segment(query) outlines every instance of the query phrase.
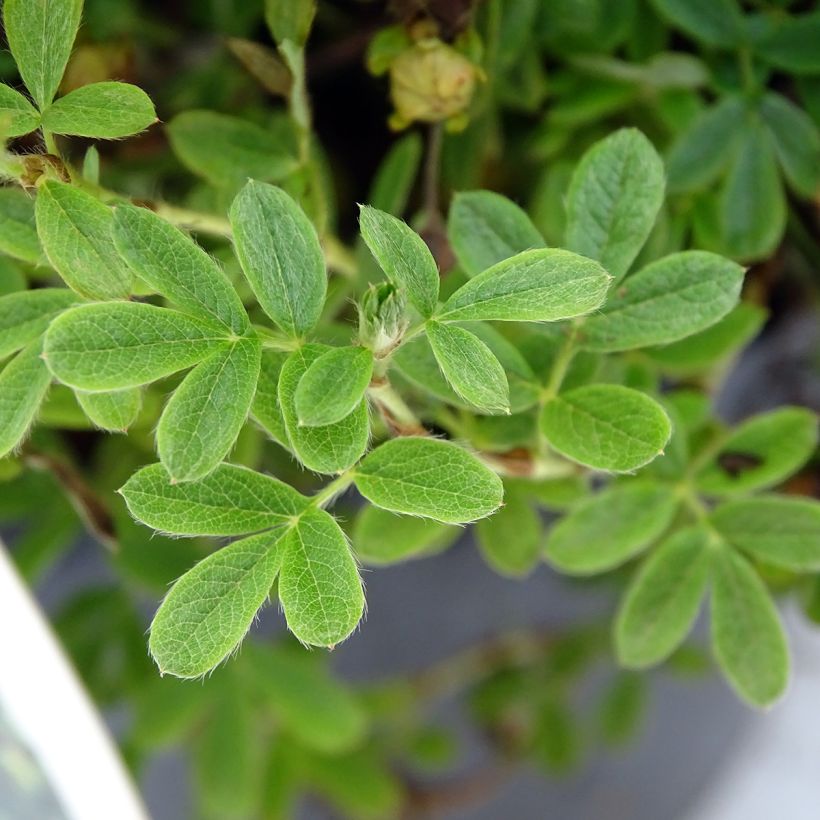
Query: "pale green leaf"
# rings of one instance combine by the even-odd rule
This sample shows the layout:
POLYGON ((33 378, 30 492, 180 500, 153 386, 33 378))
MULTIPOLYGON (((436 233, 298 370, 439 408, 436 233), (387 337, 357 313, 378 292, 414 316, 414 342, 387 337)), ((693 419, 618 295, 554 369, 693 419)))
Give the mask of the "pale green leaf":
POLYGON ((710 516, 711 523, 727 542, 747 552, 761 561, 798 572, 816 572, 820 570, 820 503, 814 500, 792 497, 771 495, 752 499, 733 500, 720 505, 710 516))
POLYGON ((122 389, 149 383, 191 366, 210 355, 229 346, 221 327, 186 316, 175 311, 135 302, 82 305, 66 311, 53 321, 45 337, 44 354, 52 373, 61 381, 77 389, 95 392, 122 389))
POLYGON ((320 427, 338 422, 348 416, 361 404, 373 372, 373 354, 369 349, 358 347, 344 347, 333 349, 319 356, 309 367, 300 380, 294 395, 294 404, 299 424, 312 427, 320 427))
POLYGON ((498 476, 481 463, 477 457, 451 442, 421 437, 406 437, 388 441, 371 452, 355 470, 355 483, 360 492, 375 505, 394 512, 423 516, 447 523, 466 523, 489 515, 501 505, 503 497, 503 486, 498 476))
POLYGON ((289 628, 297 638, 305 644, 332 647, 348 637, 358 624, 364 611, 364 593, 356 564, 342 530, 333 518, 324 510, 311 508, 300 516, 296 524, 290 528, 281 541, 283 556, 279 585, 279 595, 289 628))
POLYGON ((156 431, 157 449, 161 461, 174 481, 194 481, 204 477, 214 470, 230 451, 249 412, 254 395, 260 366, 261 345, 257 338, 243 338, 226 349, 216 353, 193 369, 174 392, 160 418, 156 431))
POLYGON ((53 318, 61 312, 78 302, 77 296, 67 289, 49 288, 15 292, 0 297, 0 359, 4 358, 42 335, 53 318))
POLYGON ((237 188, 251 178, 274 182, 280 180, 298 168, 290 145, 279 142, 273 132, 247 120, 209 111, 185 111, 172 119, 167 129, 173 151, 188 169, 217 187, 237 188))
POLYGON ((45 396, 52 377, 40 356, 42 341, 38 338, 31 342, 14 358, 8 362, 0 374, 0 458, 18 446, 25 436, 45 396))
POLYGON ((338 422, 320 427, 309 427, 300 425, 295 405, 295 395, 302 377, 313 363, 329 350, 325 345, 309 344, 292 353, 282 367, 279 383, 278 398, 288 437, 293 450, 301 462, 310 469, 322 473, 335 473, 346 469, 358 461, 366 449, 369 435, 369 419, 366 403, 363 399, 353 412, 338 422))
POLYGON ((707 494, 720 495, 740 494, 776 485, 794 473, 812 456, 818 441, 818 423, 816 414, 806 408, 786 407, 752 417, 735 429, 726 439, 718 451, 701 470, 697 476, 698 487, 707 494))
POLYGON ((34 264, 39 262, 42 254, 35 224, 34 199, 20 189, 8 187, 0 187, 0 251, 22 261, 34 264))
POLYGON ((117 432, 125 432, 136 419, 141 408, 142 400, 142 395, 139 388, 128 388, 123 390, 93 393, 77 391, 76 396, 79 404, 83 411, 96 426, 105 430, 117 432))
POLYGON ((484 558, 493 569, 503 575, 514 577, 524 577, 532 571, 538 562, 542 547, 542 528, 540 516, 521 492, 511 492, 505 487, 504 506, 493 515, 478 522, 476 526, 476 536, 478 545, 484 558))
POLYGON ((267 599, 273 582, 279 570, 283 557, 282 528, 236 541, 205 558, 177 581, 158 610, 151 626, 149 649, 161 673, 183 678, 195 678, 203 675, 215 667, 237 648, 252 624, 258 610, 267 599))
POLYGON ((517 205, 506 197, 491 191, 483 190, 455 193, 448 215, 447 234, 460 265, 468 276, 474 276, 497 263, 526 250, 544 247, 544 240, 526 213, 517 205))
POLYGON ((5 137, 15 137, 29 133, 40 126, 40 115, 25 96, 16 90, 5 84, 0 84, 0 127, 5 137))
POLYGON ((546 546, 546 555, 549 561, 563 572, 575 575, 595 574, 615 568, 641 552, 664 533, 678 508, 678 500, 667 486, 641 481, 617 484, 581 502, 552 528, 546 546))
POLYGON ((661 454, 671 434, 671 424, 662 407, 648 396, 636 390, 617 385, 600 384, 579 387, 562 394, 547 403, 542 412, 540 423, 543 434, 554 449, 571 459, 594 469, 615 472, 630 472, 643 466, 661 454))
POLYGON ((523 321, 555 321, 585 314, 600 306, 605 299, 610 277, 600 264, 565 250, 555 249, 536 249, 521 253, 497 264, 471 279, 451 296, 435 318, 445 321, 478 320, 523 321))
POLYGON ((711 556, 708 531, 700 527, 691 527, 677 532, 651 553, 632 580, 620 607, 615 625, 615 646, 620 663, 630 668, 646 668, 662 662, 679 646, 692 628, 707 587, 711 563, 711 556))
POLYGON ((307 747, 329 754, 345 751, 357 745, 362 739, 367 728, 367 715, 353 693, 328 672, 327 667, 303 651, 268 645, 261 647, 250 645, 244 651, 251 651, 251 661, 246 668, 265 703, 285 729, 307 747))
POLYGON ((289 41, 298 47, 303 47, 307 39, 316 11, 316 0, 265 0, 265 20, 275 41, 279 43, 289 41))
POLYGON ((426 333, 437 361, 447 381, 460 396, 471 405, 489 412, 510 412, 509 386, 503 367, 487 345, 466 329, 431 321, 426 324, 426 333))
POLYGON ((315 230, 301 208, 282 189, 250 180, 238 195, 231 206, 230 215, 237 255, 261 307, 281 328, 294 337, 301 337, 313 328, 319 318, 324 303, 327 285, 324 257, 315 230))
POLYGON ((439 273, 435 260, 423 239, 401 220, 364 204, 360 209, 360 229, 362 237, 376 260, 389 279, 396 285, 405 289, 410 300, 425 318, 433 314, 437 303, 439 288, 439 273))
POLYGON ((288 436, 278 397, 278 387, 281 370, 288 357, 287 352, 263 349, 262 353, 260 373, 251 410, 251 414, 255 420, 274 441, 286 448, 290 447, 288 436))
POLYGON ((781 696, 788 682, 789 670, 789 655, 785 637, 776 608, 763 582, 745 558, 729 548, 723 548, 715 555, 712 588, 711 608, 712 624, 711 629, 713 649, 718 663, 729 682, 741 697, 754 706, 769 706, 781 696))
POLYGON ((648 237, 664 199, 665 180, 663 162, 647 138, 636 129, 622 129, 592 147, 584 156, 575 171, 568 193, 566 243, 569 249, 599 262, 617 280, 624 276, 648 237))
POLYGON ((49 180, 39 186, 35 209, 38 233, 44 250, 50 262, 67 284, 78 293, 90 299, 103 300, 125 298, 131 293, 132 279, 130 271, 118 256, 113 245, 113 215, 110 208, 88 193, 65 183, 49 180))
POLYGON ((730 95, 702 111, 678 137, 673 144, 667 159, 667 184, 670 193, 685 193, 705 189, 715 181, 728 166, 742 133, 746 104, 742 97, 730 95))
POLYGON ((685 251, 671 255, 652 263, 629 277, 600 310, 586 320, 581 331, 582 344, 585 349, 601 352, 619 351, 673 342, 703 330, 721 319, 737 304, 745 270, 739 265, 715 254, 703 251, 685 251))
POLYGON ((21 76, 32 96, 41 109, 51 102, 62 78, 78 28, 82 11, 83 0, 5 0, 3 12, 6 37, 21 76))
POLYGON ((156 113, 152 101, 142 89, 130 84, 111 81, 104 81, 79 87, 60 98, 42 111, 42 126, 54 133, 92 138, 113 139, 125 137, 141 132, 157 121, 156 113))
POLYGON ((140 521, 157 530, 178 535, 242 535, 281 524, 301 513, 308 501, 291 487, 278 479, 237 465, 221 464, 205 478, 195 482, 173 483, 163 464, 152 464, 134 473, 120 490, 132 515, 140 521))
POLYGON ((215 319, 238 335, 248 330, 249 320, 237 293, 215 261, 196 243, 177 228, 147 209, 121 204, 114 211, 114 240, 117 250, 136 275, 183 310, 207 319, 215 319))
POLYGON ((388 565, 414 557, 428 555, 446 549, 459 537, 461 531, 458 527, 419 517, 395 514, 371 505, 366 505, 357 515, 353 525, 352 538, 355 555, 370 565, 388 565))

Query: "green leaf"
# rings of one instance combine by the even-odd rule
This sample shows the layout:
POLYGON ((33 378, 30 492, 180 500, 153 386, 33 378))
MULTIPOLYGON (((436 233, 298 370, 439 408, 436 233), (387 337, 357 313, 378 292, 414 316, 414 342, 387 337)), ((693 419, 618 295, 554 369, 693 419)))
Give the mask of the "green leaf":
POLYGON ((347 469, 359 460, 366 449, 369 436, 369 421, 366 402, 362 401, 352 413, 336 423, 318 427, 300 426, 295 405, 295 395, 300 381, 311 365, 329 349, 323 345, 309 344, 295 351, 283 365, 280 376, 278 398, 289 441, 299 460, 309 469, 322 473, 335 473, 347 469))
POLYGON ((517 321, 555 321, 585 314, 600 306, 604 300, 611 277, 597 262, 567 251, 558 249, 538 249, 521 253, 497 264, 474 277, 451 296, 435 318, 443 321, 482 320, 517 321))
POLYGON ((37 265, 41 257, 40 243, 36 231, 33 199, 20 189, 0 186, 0 251, 22 261, 37 265))
POLYGON ((820 11, 801 14, 787 14, 777 15, 771 34, 755 45, 755 54, 780 69, 797 74, 817 74, 820 70, 820 53, 818 53, 817 43, 820 36, 820 11))
POLYGON ((95 425, 105 430, 117 432, 125 432, 130 425, 135 421, 141 408, 142 400, 142 395, 139 388, 128 388, 124 390, 95 393, 88 393, 80 391, 76 393, 77 400, 83 411, 95 425))
POLYGON ((38 233, 48 259, 67 284, 78 293, 87 298, 101 300, 127 298, 131 291, 132 277, 126 265, 119 258, 112 244, 113 216, 111 209, 90 194, 64 183, 48 180, 38 188, 35 212, 38 233))
POLYGON ((405 210, 409 196, 416 178, 423 151, 422 141, 418 133, 409 132, 392 146, 382 161, 375 175, 367 200, 376 209, 398 216, 405 210))
POLYGON ((50 103, 59 85, 74 42, 82 11, 83 0, 6 0, 3 11, 5 31, 9 46, 21 76, 32 96, 42 110, 50 103))
POLYGON ((326 295, 327 279, 323 255, 316 232, 302 209, 282 189, 250 180, 231 205, 230 215, 237 255, 261 307, 281 328, 293 337, 301 337, 313 328, 319 319, 326 295))
POLYGON ((736 0, 651 0, 662 17, 702 43, 711 46, 730 48, 741 44, 743 40, 743 21, 740 9, 736 0))
POLYGON ((360 229, 362 237, 376 260, 392 283, 407 290, 408 297, 425 319, 431 316, 436 307, 439 289, 439 272, 435 261, 424 240, 401 220, 367 205, 361 205, 360 210, 360 229))
POLYGON ((794 473, 812 456, 818 440, 818 427, 816 414, 806 408, 787 407, 752 417, 739 426, 728 436, 719 450, 700 471, 696 478, 698 488, 705 493, 719 496, 745 493, 776 485, 794 473))
POLYGON ((633 738, 646 711, 647 691, 646 677, 632 672, 621 672, 616 678, 614 683, 606 692, 599 709, 600 729, 603 741, 612 746, 622 745, 633 738))
POLYGON ((38 111, 34 108, 26 97, 6 84, 0 84, 0 121, 3 127, 3 133, 6 138, 21 136, 37 129, 40 124, 40 116, 38 111))
POLYGON ((261 345, 257 338, 244 338, 198 365, 188 374, 167 403, 157 426, 157 450, 161 461, 174 481, 194 481, 204 477, 214 470, 230 451, 249 412, 254 395, 260 366, 261 345))
POLYGON ((773 148, 771 136, 758 120, 745 124, 738 151, 729 172, 720 200, 720 218, 726 250, 735 258, 746 261, 767 257, 779 243, 785 229, 787 214, 786 202, 773 148))
POLYGON ((719 665, 731 685, 742 698, 754 706, 769 706, 782 695, 788 682, 789 670, 788 648, 776 608, 764 584, 745 558, 729 548, 723 548, 715 555, 711 604, 712 626, 711 630, 713 649, 719 665))
POLYGON ((638 391, 618 385, 599 384, 580 387, 562 394, 547 403, 542 412, 540 423, 542 432, 551 446, 560 453, 571 459, 594 469, 615 472, 629 472, 643 466, 661 454, 671 435, 671 424, 662 407, 651 398, 638 391))
POLYGON ((0 359, 5 358, 41 336, 53 318, 61 312, 77 303, 77 298, 70 290, 55 288, 40 289, 16 292, 0 297, 0 359))
POLYGON ((294 395, 294 403, 299 425, 318 427, 336 423, 351 414, 361 403, 371 379, 373 368, 373 354, 369 349, 358 347, 343 347, 333 349, 319 356, 310 366, 300 380, 294 395))
POLYGON ((648 349, 644 352, 652 359, 671 371, 688 373, 705 369, 738 352, 757 335, 765 323, 767 316, 766 310, 751 303, 741 302, 722 319, 709 328, 685 339, 662 347, 648 349))
POLYGON ((205 478, 197 482, 173 483, 165 467, 160 464, 152 464, 135 472, 120 490, 132 515, 138 520, 159 531, 177 535, 241 535, 282 524, 301 513, 308 501, 291 487, 275 478, 237 465, 221 464, 205 478))
POLYGON ((751 499, 730 501, 721 505, 712 513, 710 520, 715 529, 732 545, 750 553, 753 557, 770 564, 799 572, 817 572, 820 568, 820 503, 814 500, 772 495, 751 499))
POLYGON ((455 193, 448 215, 447 234, 460 265, 468 276, 474 276, 497 263, 526 250, 544 247, 544 240, 526 213, 516 203, 501 195, 488 190, 455 193))
POLYGON ((742 135, 746 104, 742 97, 730 95, 702 111, 678 137, 673 144, 667 159, 667 184, 669 192, 675 194, 686 193, 706 189, 726 170, 737 147, 739 139, 742 135))
POLYGON ((504 505, 495 515, 477 522, 476 531, 477 543, 485 560, 496 571, 503 575, 514 577, 524 577, 532 571, 538 562, 542 544, 542 529, 540 517, 531 504, 522 493, 511 491, 506 487, 504 505))
POLYGON ((352 692, 328 673, 327 667, 305 652, 267 645, 262 648, 251 645, 245 651, 253 650, 247 669, 265 702, 288 733, 309 748, 330 754, 336 754, 351 749, 361 741, 367 728, 367 715, 352 692))
POLYGON ((316 11, 316 0, 265 0, 265 20, 275 41, 279 43, 288 40, 298 47, 303 47, 307 39, 316 11))
POLYGON ((251 411, 252 416, 271 438, 285 448, 289 448, 290 444, 278 397, 278 387, 281 370, 288 357, 286 352, 262 349, 261 367, 251 411))
POLYGON ((634 577, 624 597, 616 619, 614 638, 619 663, 629 668, 642 669, 658 664, 668 658, 687 636, 696 618, 709 581, 712 556, 708 531, 701 527, 690 527, 676 533, 667 539, 648 557, 634 577))
POLYGON ((583 348, 599 352, 613 352, 673 342, 703 330, 723 318, 737 303, 745 271, 740 265, 715 254, 703 251, 685 251, 670 255, 651 264, 630 276, 600 310, 586 320, 581 331, 583 348))
POLYGON ((808 115, 783 95, 772 92, 768 92, 761 101, 761 115, 771 134, 777 158, 789 183, 800 194, 807 197, 815 196, 820 189, 820 131, 808 115))
POLYGON ((266 600, 281 564, 283 555, 282 530, 278 529, 236 541, 205 558, 177 581, 158 610, 151 626, 149 649, 161 673, 183 678, 195 678, 206 674, 235 650, 251 626, 257 612, 266 600))
POLYGON ((42 117, 42 126, 54 133, 92 138, 113 139, 125 137, 141 132, 157 121, 153 103, 146 93, 134 85, 119 82, 107 81, 82 86, 68 93, 43 110, 42 117))
POLYGON ((552 528, 546 546, 546 558, 559 569, 572 575, 588 575, 603 572, 619 566, 641 552, 664 533, 679 506, 677 498, 666 485, 639 481, 614 485, 603 491, 584 500, 552 528))
POLYGON ((370 453, 356 469, 354 480, 359 491, 375 505, 394 512, 423 516, 447 523, 464 523, 485 517, 495 511, 502 504, 503 488, 500 479, 473 455, 455 444, 440 440, 417 437, 405 437, 386 442, 370 453))
POLYGON ((229 343, 218 326, 195 319, 175 311, 135 302, 82 305, 64 312, 52 322, 45 337, 44 354, 52 373, 61 381, 77 389, 95 392, 122 389, 146 384, 192 366, 209 355, 226 348, 229 343))
POLYGON ((41 357, 41 340, 38 338, 31 342, 13 359, 7 364, 0 374, 0 458, 16 448, 25 436, 45 396, 51 381, 51 375, 41 357))
POLYGON ((149 210, 128 205, 119 205, 114 212, 114 240, 117 250, 136 275, 157 291, 184 310, 206 319, 214 319, 238 335, 246 332, 249 326, 247 314, 235 290, 215 261, 196 243, 177 228, 149 210))
POLYGON ((501 364, 486 344, 469 331, 457 326, 450 326, 429 320, 426 326, 426 333, 437 361, 446 379, 460 397, 480 409, 491 412, 510 412, 509 387, 505 372, 501 364))
POLYGON ((599 262, 617 280, 624 276, 651 232, 664 198, 664 168, 662 160, 646 137, 636 129, 623 129, 597 143, 584 155, 576 169, 568 192, 566 242, 569 249, 599 262))
POLYGON ((414 557, 432 554, 447 549, 462 533, 458 527, 419 517, 395 514, 371 505, 365 505, 357 515, 353 525, 352 540, 356 555, 370 565, 388 565, 414 557))
POLYGON ((236 189, 251 178, 274 182, 281 180, 297 168, 297 162, 289 145, 278 143, 273 132, 247 120, 209 111, 186 111, 173 118, 166 128, 173 151, 188 169, 217 187, 236 189))
POLYGON ((333 647, 349 636, 358 624, 364 611, 364 594, 357 567, 341 528, 329 514, 321 509, 311 508, 300 516, 297 523, 286 533, 281 542, 283 557, 279 585, 279 595, 289 628, 299 640, 308 645, 333 647))

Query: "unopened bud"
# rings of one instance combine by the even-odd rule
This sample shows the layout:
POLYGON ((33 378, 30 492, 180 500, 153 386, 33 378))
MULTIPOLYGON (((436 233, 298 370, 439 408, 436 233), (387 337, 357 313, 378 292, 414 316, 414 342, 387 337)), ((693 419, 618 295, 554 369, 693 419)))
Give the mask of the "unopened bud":
POLYGON ((407 327, 406 310, 406 299, 403 292, 390 283, 386 282, 370 286, 361 299, 359 307, 359 334, 362 344, 370 348, 376 356, 383 356, 398 345, 407 327))

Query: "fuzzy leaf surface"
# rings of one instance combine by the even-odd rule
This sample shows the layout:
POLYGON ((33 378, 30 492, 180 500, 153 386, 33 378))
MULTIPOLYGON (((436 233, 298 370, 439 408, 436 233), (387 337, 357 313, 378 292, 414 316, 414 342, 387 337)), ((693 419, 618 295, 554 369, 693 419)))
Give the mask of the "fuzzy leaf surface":
POLYGON ((0 458, 18 446, 26 435, 46 394, 51 381, 51 375, 41 357, 41 340, 38 338, 31 342, 7 364, 0 373, 0 458))
POLYGON ((77 296, 67 289, 57 288, 39 288, 41 289, 19 291, 0 297, 0 359, 4 358, 42 335, 54 317, 78 302, 77 296))
POLYGON ((6 84, 0 84, 0 119, 5 123, 5 137, 12 137, 20 136, 32 132, 40 126, 40 114, 23 94, 6 84))
POLYGON ((139 388, 127 388, 123 390, 92 393, 77 391, 76 396, 79 404, 83 411, 96 426, 104 430, 116 432, 124 432, 136 419, 141 408, 142 400, 142 394, 139 388))
POLYGON ((33 264, 39 263, 42 254, 36 228, 34 199, 18 188, 2 187, 0 191, 0 251, 16 259, 33 264))

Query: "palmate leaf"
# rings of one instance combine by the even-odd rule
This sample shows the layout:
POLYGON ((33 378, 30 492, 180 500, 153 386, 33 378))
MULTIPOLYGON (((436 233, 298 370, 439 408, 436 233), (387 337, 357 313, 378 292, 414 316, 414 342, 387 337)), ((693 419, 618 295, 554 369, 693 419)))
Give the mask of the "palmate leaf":
POLYGON ((225 457, 233 446, 250 409, 260 368, 261 345, 257 338, 243 338, 199 364, 188 374, 169 400, 159 420, 156 436, 158 455, 174 481, 194 481, 208 475, 225 457))
POLYGON ((4 358, 41 336, 53 318, 61 312, 78 303, 77 296, 67 289, 55 288, 44 288, 35 290, 21 291, 0 297, 0 359, 4 358))
POLYGON ((41 357, 42 341, 38 338, 29 344, 5 366, 0 375, 0 458, 17 447, 25 436, 45 396, 51 381, 51 375, 41 357))
POLYGON ((50 262, 64 280, 74 291, 88 298, 102 300, 127 298, 131 291, 132 277, 131 272, 118 256, 112 244, 112 235, 114 220, 111 209, 90 194, 64 183, 50 180, 39 186, 35 210, 38 234, 50 262))
POLYGON ((53 374, 61 381, 77 389, 94 392, 121 389, 143 385, 189 367, 211 355, 230 346, 223 327, 196 319, 175 311, 135 302, 81 305, 63 313, 51 324, 45 338, 44 355, 53 374))
POLYGON ((132 135, 144 130, 157 121, 156 113, 152 102, 146 93, 134 85, 119 82, 105 81, 82 86, 68 93, 42 111, 42 126, 55 133, 60 134, 93 138, 116 139, 132 135))
POLYGON ((0 120, 4 125, 4 133, 6 137, 14 137, 26 134, 38 128, 40 123, 40 114, 23 94, 5 84, 0 84, 0 120))
POLYGON ((3 10, 4 26, 11 51, 21 76, 32 96, 42 110, 49 105, 60 83, 79 25, 83 4, 81 0, 6 0, 3 10))
POLYGON ((434 318, 441 321, 489 320, 506 321, 555 321, 582 315, 600 306, 604 300, 611 277, 597 262, 566 250, 554 249, 542 249, 523 252, 493 266, 474 277, 451 296, 434 318))
POLYGON ((88 416, 95 425, 101 429, 116 432, 125 432, 130 425, 136 420, 142 405, 142 394, 139 388, 127 388, 123 390, 91 393, 76 391, 77 400, 84 413, 88 416))
POLYGON ((541 430, 552 447, 569 458, 594 469, 615 472, 629 472, 643 466, 661 454, 671 435, 671 425, 668 417, 660 405, 648 396, 636 390, 618 385, 600 384, 581 387, 563 393, 545 405, 540 420, 541 430))
POLYGON ((460 265, 468 276, 472 277, 501 261, 526 250, 545 247, 543 238, 526 213, 512 201, 495 192, 482 190, 455 193, 448 215, 447 234, 460 265))
POLYGON ((257 612, 267 598, 282 561, 283 551, 280 539, 283 533, 281 528, 236 541, 207 557, 178 580, 164 600, 152 623, 149 644, 150 651, 161 673, 183 678, 195 678, 205 674, 227 657, 239 644, 250 627, 257 612))
POLYGON ((165 466, 154 463, 134 473, 120 490, 132 515, 140 521, 160 531, 178 535, 243 535, 282 524, 301 513, 309 502, 295 490, 276 478, 237 465, 221 464, 209 475, 200 481, 173 484, 165 466))
POLYGON ((282 552, 282 564, 279 581, 279 596, 290 629, 299 640, 310 645, 332 647, 349 636, 359 622, 364 611, 364 593, 356 564, 341 528, 331 516, 323 510, 312 508, 304 512, 283 537, 279 545, 282 552))
POLYGON ((214 260, 189 237, 150 210, 122 204, 115 209, 113 238, 118 252, 134 273, 150 286, 181 308, 203 318, 218 321, 234 333, 241 334, 248 330, 249 322, 246 312, 235 290, 214 260))
POLYGON ((359 491, 375 505, 394 512, 423 516, 446 523, 465 523, 490 515, 502 504, 503 486, 498 476, 486 467, 472 454, 451 442, 419 437, 406 437, 388 441, 374 450, 356 467, 354 480, 359 491))
POLYGON ((325 299, 327 280, 323 253, 315 230, 305 214, 287 193, 270 185, 250 180, 237 196, 230 209, 230 216, 238 258, 262 309, 288 334, 298 338, 310 331, 318 321, 325 299))

